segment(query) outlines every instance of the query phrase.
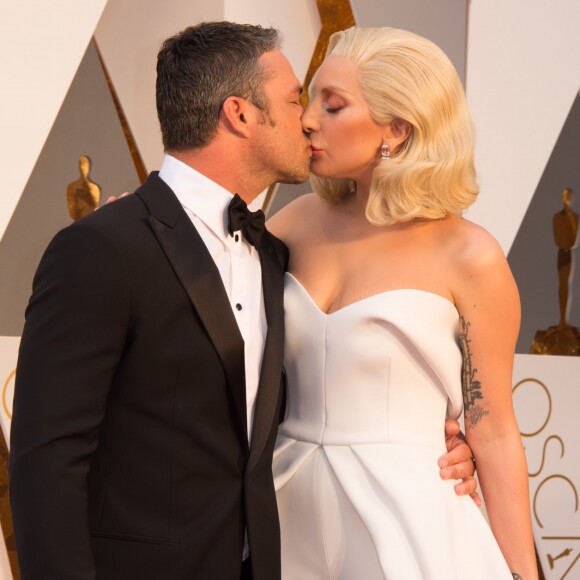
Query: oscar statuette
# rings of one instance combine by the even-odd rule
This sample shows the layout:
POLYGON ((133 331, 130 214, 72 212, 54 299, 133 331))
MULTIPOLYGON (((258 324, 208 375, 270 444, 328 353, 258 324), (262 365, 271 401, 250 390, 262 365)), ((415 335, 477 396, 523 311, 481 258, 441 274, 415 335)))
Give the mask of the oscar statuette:
POLYGON ((553 216, 553 227, 554 239, 558 249, 557 265, 559 280, 559 295, 560 321, 557 326, 552 326, 545 330, 536 332, 529 354, 542 354, 557 355, 580 356, 580 331, 567 323, 567 316, 570 304, 569 288, 572 271, 572 250, 576 245, 578 238, 579 217, 571 208, 571 196, 572 192, 569 188, 565 188, 562 194, 564 208, 553 216))
POLYGON ((91 165, 91 161, 88 156, 84 155, 79 158, 79 167, 80 175, 79 179, 70 183, 67 187, 67 203, 69 214, 74 221, 91 213, 98 207, 101 191, 99 186, 90 179, 89 174, 91 165))

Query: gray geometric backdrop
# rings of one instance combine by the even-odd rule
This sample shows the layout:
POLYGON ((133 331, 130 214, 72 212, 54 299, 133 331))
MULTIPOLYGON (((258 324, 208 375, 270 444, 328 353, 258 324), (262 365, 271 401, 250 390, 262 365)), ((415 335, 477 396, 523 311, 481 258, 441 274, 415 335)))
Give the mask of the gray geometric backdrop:
MULTIPOLYGON (((557 252, 552 229, 552 216, 563 208, 561 191, 566 187, 571 188, 576 195, 572 197, 572 209, 580 215, 580 97, 577 97, 573 105, 518 232, 508 256, 508 260, 520 292, 522 307, 522 324, 517 347, 517 353, 528 353, 536 331, 558 324, 560 315, 559 310, 557 260, 557 252)), ((573 297, 567 323, 580 328, 580 276, 572 272, 569 296, 573 297)), ((572 252, 576 263, 580 260, 579 250, 572 252)))
POLYGON ((56 232, 71 223, 66 201, 66 185, 79 178, 78 159, 84 153, 92 159, 91 179, 102 187, 101 204, 108 196, 134 190, 139 184, 132 158, 99 61, 93 40, 89 46, 65 99, 47 140, 0 244, 0 305, 0 336, 21 336, 24 319, 24 311, 30 295, 33 276, 43 252, 56 232))

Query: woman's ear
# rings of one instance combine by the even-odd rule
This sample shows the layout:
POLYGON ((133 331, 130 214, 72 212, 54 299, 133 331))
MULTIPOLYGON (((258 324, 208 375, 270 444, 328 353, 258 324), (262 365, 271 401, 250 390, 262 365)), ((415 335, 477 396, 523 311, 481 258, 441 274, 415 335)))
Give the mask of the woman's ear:
POLYGON ((390 144, 392 150, 394 151, 403 143, 407 140, 411 133, 412 128, 409 122, 400 118, 394 118, 389 124, 386 129, 384 140, 390 144))

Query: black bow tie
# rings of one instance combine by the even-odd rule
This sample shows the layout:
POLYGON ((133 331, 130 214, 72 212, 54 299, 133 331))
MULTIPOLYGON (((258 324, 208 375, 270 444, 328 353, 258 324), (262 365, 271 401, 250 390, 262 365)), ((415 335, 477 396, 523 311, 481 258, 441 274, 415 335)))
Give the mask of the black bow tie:
POLYGON ((265 226, 265 218, 264 213, 260 210, 253 212, 249 211, 248 207, 238 194, 235 194, 228 206, 228 231, 231 236, 236 231, 241 230, 246 240, 257 249, 259 249, 261 238, 264 232, 265 226))

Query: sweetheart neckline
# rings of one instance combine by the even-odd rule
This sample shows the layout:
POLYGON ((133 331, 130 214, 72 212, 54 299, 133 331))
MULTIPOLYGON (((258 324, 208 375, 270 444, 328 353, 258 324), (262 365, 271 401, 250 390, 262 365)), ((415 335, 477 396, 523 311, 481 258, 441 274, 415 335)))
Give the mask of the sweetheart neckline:
POLYGON ((404 292, 410 292, 433 297, 439 301, 443 301, 453 309, 458 318, 459 317, 459 313, 455 305, 448 299, 436 293, 424 290, 411 288, 396 288, 378 292, 354 301, 332 312, 328 313, 321 309, 301 282, 291 272, 286 272, 286 275, 291 278, 306 296, 309 301, 320 314, 328 318, 347 310, 356 305, 379 297, 383 297, 388 294, 392 294, 404 292))

